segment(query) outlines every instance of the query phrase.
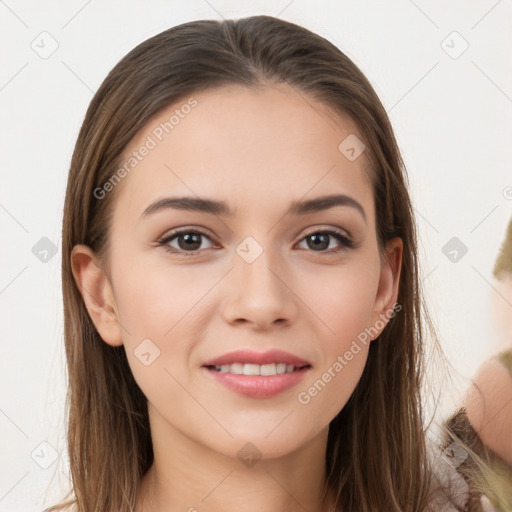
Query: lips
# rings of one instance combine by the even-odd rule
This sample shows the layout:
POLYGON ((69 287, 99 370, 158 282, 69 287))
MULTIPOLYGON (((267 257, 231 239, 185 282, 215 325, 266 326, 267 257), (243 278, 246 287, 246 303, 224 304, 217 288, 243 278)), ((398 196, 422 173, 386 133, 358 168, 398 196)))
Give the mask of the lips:
POLYGON ((298 385, 312 369, 311 364, 306 360, 290 353, 279 350, 272 350, 265 352, 258 352, 246 350, 237 350, 207 361, 202 366, 202 370, 207 377, 236 393, 245 397, 263 399, 271 398, 298 385))
POLYGON ((246 350, 239 350, 230 352, 205 362, 202 366, 207 367, 219 367, 223 365, 231 365, 236 363, 243 364, 249 364, 264 365, 273 363, 291 365, 297 368, 301 368, 307 366, 311 366, 308 361, 292 354, 281 350, 272 350, 264 352, 258 352, 246 350))

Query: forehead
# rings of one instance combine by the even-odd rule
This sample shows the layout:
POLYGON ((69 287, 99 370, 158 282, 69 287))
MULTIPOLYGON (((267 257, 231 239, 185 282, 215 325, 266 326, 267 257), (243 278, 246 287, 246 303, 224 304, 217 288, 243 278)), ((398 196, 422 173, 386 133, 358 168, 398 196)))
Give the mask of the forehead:
POLYGON ((365 172, 367 162, 365 153, 351 161, 340 149, 340 144, 354 136, 362 138, 355 124, 348 116, 330 111, 326 106, 292 87, 282 84, 249 88, 234 85, 202 91, 184 98, 158 113, 135 136, 123 153, 121 161, 129 171, 117 187, 116 211, 122 210, 123 216, 139 217, 150 202, 167 195, 193 195, 218 198, 229 202, 233 210, 242 213, 248 209, 275 206, 284 203, 283 208, 293 200, 334 193, 344 193, 356 196, 358 201, 364 203, 369 217, 373 218, 371 185, 365 172))

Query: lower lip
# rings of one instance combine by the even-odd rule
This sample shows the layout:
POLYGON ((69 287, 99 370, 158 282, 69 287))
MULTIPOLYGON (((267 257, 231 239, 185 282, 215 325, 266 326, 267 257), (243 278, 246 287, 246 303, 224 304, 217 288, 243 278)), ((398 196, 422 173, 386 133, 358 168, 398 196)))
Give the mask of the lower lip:
POLYGON ((220 372, 204 367, 202 368, 220 383, 235 392, 248 397, 257 398, 267 398, 275 396, 284 391, 298 384, 312 367, 307 367, 288 373, 269 376, 234 374, 227 372, 220 372))

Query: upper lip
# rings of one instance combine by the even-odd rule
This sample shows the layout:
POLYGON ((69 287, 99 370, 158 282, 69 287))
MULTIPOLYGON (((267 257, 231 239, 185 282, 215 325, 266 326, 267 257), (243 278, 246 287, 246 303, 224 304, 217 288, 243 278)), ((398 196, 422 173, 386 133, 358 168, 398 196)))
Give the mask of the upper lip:
POLYGON ((292 354, 281 350, 271 350, 264 352, 260 352, 245 350, 238 350, 236 351, 230 352, 205 362, 202 366, 218 366, 236 363, 243 363, 263 365, 273 363, 284 363, 298 367, 310 365, 308 361, 292 354))

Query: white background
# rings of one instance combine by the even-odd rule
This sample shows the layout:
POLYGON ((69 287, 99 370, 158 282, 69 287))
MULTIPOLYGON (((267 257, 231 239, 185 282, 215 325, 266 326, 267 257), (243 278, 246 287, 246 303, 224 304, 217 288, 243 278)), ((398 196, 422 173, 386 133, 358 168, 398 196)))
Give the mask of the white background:
POLYGON ((185 2, 129 1, 21 1, 0 1, 0 35, 3 53, 0 71, 1 132, 0 173, 0 223, 2 236, 0 290, 2 325, 0 368, 0 511, 40 511, 58 498, 58 478, 66 485, 66 459, 62 412, 65 395, 65 375, 60 273, 62 212, 68 168, 78 131, 92 96, 113 66, 138 43, 172 26, 196 19, 219 19, 268 14, 302 25, 330 40, 355 61, 371 81, 389 113, 408 169, 411 191, 419 225, 422 273, 431 312, 447 356, 454 367, 454 380, 443 393, 437 417, 443 418, 457 405, 470 378, 482 362, 498 350, 497 331, 490 311, 494 304, 509 305, 496 293, 492 269, 512 211, 512 137, 512 71, 510 65, 512 6, 510 1, 336 1, 310 2, 299 0, 246 2, 207 0, 185 2), (59 43, 56 51, 44 60, 31 47, 45 30, 59 43), (58 247, 56 255, 44 264, 32 252, 33 245, 46 236, 58 247), (455 264, 441 250, 454 235, 468 247, 468 253, 455 264), (453 31, 457 31, 470 47, 457 58, 452 58, 465 44, 453 31), (52 445, 60 457, 47 468, 40 467, 52 462, 52 445))

